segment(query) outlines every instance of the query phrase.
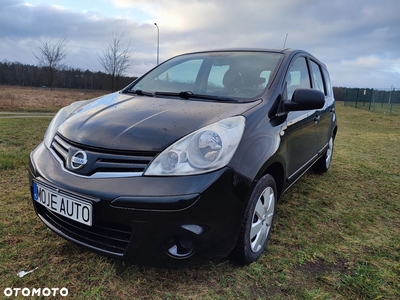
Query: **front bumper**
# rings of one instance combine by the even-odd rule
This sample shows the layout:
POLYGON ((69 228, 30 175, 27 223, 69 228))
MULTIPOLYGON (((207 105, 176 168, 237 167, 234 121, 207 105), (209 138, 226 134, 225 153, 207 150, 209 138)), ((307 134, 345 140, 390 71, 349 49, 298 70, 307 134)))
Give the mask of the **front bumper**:
POLYGON ((40 144, 30 155, 30 176, 31 193, 33 193, 32 183, 34 179, 41 184, 92 199, 93 211, 93 226, 81 224, 56 214, 32 200, 36 212, 43 222, 55 232, 66 239, 89 248, 94 251, 106 255, 143 264, 171 267, 176 267, 190 265, 227 256, 235 246, 251 189, 253 183, 228 167, 207 174, 175 177, 148 177, 144 176, 121 178, 85 178, 76 176, 62 170, 59 163, 44 145, 40 144))

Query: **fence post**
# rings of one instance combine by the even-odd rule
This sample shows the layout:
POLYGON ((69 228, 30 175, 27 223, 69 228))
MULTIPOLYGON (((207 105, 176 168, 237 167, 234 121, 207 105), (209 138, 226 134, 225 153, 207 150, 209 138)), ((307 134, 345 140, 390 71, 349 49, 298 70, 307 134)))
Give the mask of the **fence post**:
POLYGON ((392 113, 393 103, 391 100, 393 95, 393 93, 395 89, 396 88, 392 88, 389 99, 390 109, 390 115, 392 113))
POLYGON ((344 90, 344 104, 346 107, 346 102, 348 107, 349 103, 348 94, 348 90, 346 87, 344 90))
MULTIPOLYGON (((371 97, 369 105, 369 111, 371 111, 371 104, 374 103, 374 89, 371 89, 371 97)), ((375 104, 373 107, 375 108, 375 104)))
POLYGON ((367 91, 365 88, 362 93, 362 96, 364 96, 363 99, 363 106, 365 106, 365 104, 367 97, 367 91))
POLYGON ((360 89, 358 87, 357 92, 357 94, 355 104, 355 108, 357 108, 358 99, 359 97, 359 93, 360 89))

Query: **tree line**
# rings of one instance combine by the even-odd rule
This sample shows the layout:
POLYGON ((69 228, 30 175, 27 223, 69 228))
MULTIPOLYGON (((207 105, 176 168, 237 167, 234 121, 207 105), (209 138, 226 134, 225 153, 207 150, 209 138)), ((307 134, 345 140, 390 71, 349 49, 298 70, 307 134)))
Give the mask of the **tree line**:
MULTIPOLYGON (((58 88, 86 89, 105 90, 118 90, 126 86, 137 77, 121 76, 117 82, 110 80, 110 74, 98 71, 99 72, 93 72, 89 70, 84 70, 63 65, 59 67, 53 81, 53 87, 58 88)), ((38 66, 19 63, 21 62, 9 62, 6 60, 0 63, 0 85, 13 85, 39 87, 50 87, 48 83, 48 72, 45 66, 38 66)))
POLYGON ((67 88, 88 89, 107 89, 113 92, 122 88, 135 79, 135 77, 129 77, 125 75, 126 70, 132 65, 134 60, 131 55, 134 51, 130 40, 127 44, 124 41, 124 33, 119 34, 113 33, 103 50, 99 60, 106 73, 100 72, 94 72, 68 67, 62 64, 68 53, 68 42, 66 34, 58 40, 53 40, 49 38, 40 41, 35 50, 30 49, 38 62, 38 66, 29 65, 25 65, 18 62, 10 63, 6 61, 0 63, 0 84, 28 86, 34 86, 67 88))

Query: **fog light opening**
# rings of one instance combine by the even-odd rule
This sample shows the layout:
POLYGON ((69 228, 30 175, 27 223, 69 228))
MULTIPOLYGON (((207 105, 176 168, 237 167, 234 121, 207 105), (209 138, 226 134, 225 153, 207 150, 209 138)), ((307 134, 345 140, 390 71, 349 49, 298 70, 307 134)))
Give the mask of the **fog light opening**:
POLYGON ((185 237, 175 237, 172 242, 174 244, 168 248, 167 253, 172 257, 181 259, 190 257, 194 252, 194 248, 193 241, 185 237))

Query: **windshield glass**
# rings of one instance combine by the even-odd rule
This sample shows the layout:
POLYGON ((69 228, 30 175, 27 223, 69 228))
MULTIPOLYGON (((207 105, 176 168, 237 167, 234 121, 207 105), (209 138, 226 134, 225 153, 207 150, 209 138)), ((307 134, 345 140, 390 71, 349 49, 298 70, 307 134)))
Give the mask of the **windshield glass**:
POLYGON ((202 96, 206 99, 232 99, 249 100, 254 98, 260 96, 268 85, 271 76, 274 72, 283 54, 271 52, 248 52, 244 51, 224 52, 213 52, 189 54, 183 55, 173 58, 158 66, 143 77, 135 82, 127 91, 134 92, 143 95, 157 94, 162 95, 164 92, 170 96, 175 94, 178 96, 185 92, 186 99, 192 96, 198 98, 202 96))

